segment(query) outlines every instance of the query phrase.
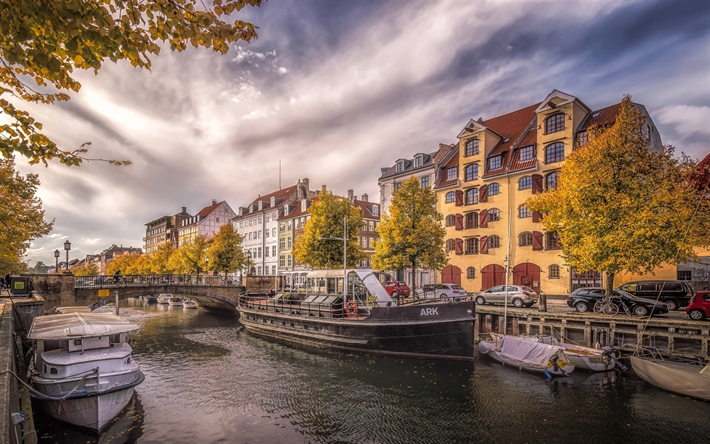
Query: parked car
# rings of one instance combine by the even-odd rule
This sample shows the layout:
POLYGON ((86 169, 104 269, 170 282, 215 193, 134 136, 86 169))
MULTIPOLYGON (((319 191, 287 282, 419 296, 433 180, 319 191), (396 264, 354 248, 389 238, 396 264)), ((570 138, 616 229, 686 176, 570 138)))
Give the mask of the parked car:
POLYGON ((710 291, 699 291, 695 296, 694 300, 690 303, 686 309, 686 312, 691 319, 696 320, 702 320, 710 317, 710 291))
POLYGON ((399 281, 388 281, 385 285, 385 289, 392 298, 403 297, 407 297, 411 295, 411 290, 405 282, 399 281))
POLYGON ((693 296, 693 292, 689 285, 682 281, 654 280, 646 280, 642 281, 636 281, 625 283, 618 288, 635 296, 647 299, 656 300, 663 302, 667 305, 669 310, 678 310, 679 308, 688 306, 693 296))
MULTIPOLYGON (((530 307, 538 301, 535 291, 526 286, 507 285, 508 298, 508 302, 517 308, 526 307, 530 307)), ((475 298, 477 305, 492 304, 505 304, 506 285, 499 285, 478 293, 475 298)))
POLYGON ((460 299, 468 297, 466 292, 460 285, 447 283, 445 284, 442 283, 438 284, 426 284, 415 290, 415 299, 460 299))
MULTIPOLYGON (((620 289, 614 289, 612 296, 612 301, 619 305, 623 301, 633 314, 640 316, 645 316, 650 313, 654 315, 659 314, 668 313, 668 308, 665 303, 653 300, 637 297, 620 289)), ((602 299, 605 293, 605 289, 601 287, 588 287, 575 290, 568 296, 567 305, 574 308, 579 312, 583 312, 592 311, 596 302, 602 299)))

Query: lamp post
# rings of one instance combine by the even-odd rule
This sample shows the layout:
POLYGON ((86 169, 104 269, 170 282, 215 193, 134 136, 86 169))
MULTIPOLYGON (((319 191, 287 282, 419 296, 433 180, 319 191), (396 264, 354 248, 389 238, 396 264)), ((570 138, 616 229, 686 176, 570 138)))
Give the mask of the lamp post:
POLYGON ((208 270, 209 258, 207 255, 205 258, 205 274, 206 276, 205 278, 208 282, 208 270))
POLYGON ((67 239, 64 244, 64 249, 66 252, 66 257, 65 270, 69 271, 68 270, 68 262, 69 262, 68 258, 69 252, 71 249, 71 244, 67 239))
POLYGON ((343 298, 343 304, 347 304, 347 261, 346 257, 347 245, 347 215, 344 218, 344 235, 342 238, 333 236, 327 237, 322 237, 318 240, 342 240, 343 242, 343 298))
POLYGON ((59 272, 58 271, 58 261, 60 254, 59 250, 58 249, 54 251, 55 263, 55 273, 59 272))

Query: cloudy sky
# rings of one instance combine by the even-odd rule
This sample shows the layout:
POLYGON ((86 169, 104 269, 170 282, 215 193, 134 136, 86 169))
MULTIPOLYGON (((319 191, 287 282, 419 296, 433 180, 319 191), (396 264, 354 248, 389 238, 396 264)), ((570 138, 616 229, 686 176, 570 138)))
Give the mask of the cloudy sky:
POLYGON ((54 264, 53 252, 68 238, 72 243, 71 258, 99 252, 113 244, 141 247, 147 221, 178 212, 183 205, 192 215, 215 199, 226 200, 234 209, 279 188, 279 159, 283 187, 308 176, 313 190, 325 184, 339 195, 351 188, 379 200, 377 180, 381 168, 418 152, 433 152, 440 143, 452 143, 469 118, 491 118, 541 101, 553 88, 577 96, 594 110, 618 102, 626 93, 647 107, 665 142, 697 159, 710 152, 710 1, 533 2, 300 0, 288 1, 271 0, 260 8, 243 10, 238 16, 259 26, 259 40, 235 45, 223 56, 204 49, 173 53, 166 49, 154 60, 151 72, 134 69, 128 63, 106 64, 97 77, 88 71, 77 75, 83 87, 68 103, 28 108, 44 125, 46 132, 67 151, 91 141, 90 157, 132 160, 133 165, 119 168, 95 161, 73 169, 55 163, 46 168, 17 159, 20 171, 38 173, 42 184, 39 191, 48 219, 55 219, 54 232, 34 242, 26 261, 54 264))

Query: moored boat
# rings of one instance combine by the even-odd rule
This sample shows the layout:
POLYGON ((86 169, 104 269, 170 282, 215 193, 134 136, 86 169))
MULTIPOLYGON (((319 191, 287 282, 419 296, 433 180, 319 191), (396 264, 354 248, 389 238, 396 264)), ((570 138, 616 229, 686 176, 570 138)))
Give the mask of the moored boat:
POLYGON ((170 298, 174 297, 173 296, 172 294, 159 294, 158 297, 158 303, 161 304, 169 304, 170 298))
POLYGON ((144 300, 150 304, 157 303, 158 301, 158 297, 154 295, 146 295, 144 298, 144 300))
POLYGON ((31 395, 51 417, 82 427, 99 431, 127 406, 133 395, 135 387, 145 380, 137 364, 132 358, 132 350, 126 339, 128 333, 138 330, 138 326, 112 314, 94 313, 72 313, 36 317, 27 337, 36 342, 30 374, 30 384, 37 391, 31 395))
POLYGON ((188 309, 195 309, 199 308, 199 305, 194 301, 188 299, 183 302, 183 308, 188 309))
POLYGON ((171 297, 169 300, 169 305, 172 306, 183 306, 183 299, 179 297, 171 297))
POLYGON ((475 309, 473 301, 450 302, 428 301, 398 305, 389 295, 382 284, 386 277, 369 269, 347 270, 347 291, 343 294, 343 270, 322 270, 312 271, 307 274, 306 285, 298 291, 277 294, 273 296, 241 296, 237 307, 241 322, 247 331, 259 335, 312 346, 382 355, 473 360, 473 328, 475 320, 475 309))
POLYGON ((710 364, 703 366, 687 363, 668 361, 649 357, 631 356, 631 364, 634 371, 641 379, 654 386, 670 392, 703 400, 710 401, 710 364))
POLYGON ((562 347, 543 343, 522 337, 497 335, 490 341, 479 341, 479 348, 481 352, 506 365, 529 371, 547 373, 558 376, 567 376, 575 370, 575 365, 571 363, 562 347))
MULTIPOLYGON (((562 347, 565 351, 565 355, 570 363, 574 364, 575 369, 597 372, 613 370, 617 363, 610 350, 604 350, 587 347, 561 342, 555 338, 550 336, 518 336, 522 339, 562 347)), ((502 337, 502 335, 492 334, 493 337, 502 337)))

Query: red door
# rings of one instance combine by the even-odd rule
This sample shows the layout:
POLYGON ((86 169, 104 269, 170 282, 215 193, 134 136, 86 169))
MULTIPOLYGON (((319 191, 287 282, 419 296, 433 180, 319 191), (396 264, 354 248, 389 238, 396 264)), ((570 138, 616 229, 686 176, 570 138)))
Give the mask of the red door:
POLYGON ((461 285, 461 268, 454 266, 447 266, 441 271, 442 278, 441 283, 449 283, 459 285, 461 285))
POLYGON ((529 263, 523 263, 515 266, 513 270, 513 284, 518 285, 527 286, 534 290, 539 295, 540 293, 540 275, 541 271, 540 267, 535 264, 529 263))
POLYGON ((500 265, 492 264, 486 266, 481 270, 482 280, 482 291, 497 285, 505 285, 505 268, 500 265))

